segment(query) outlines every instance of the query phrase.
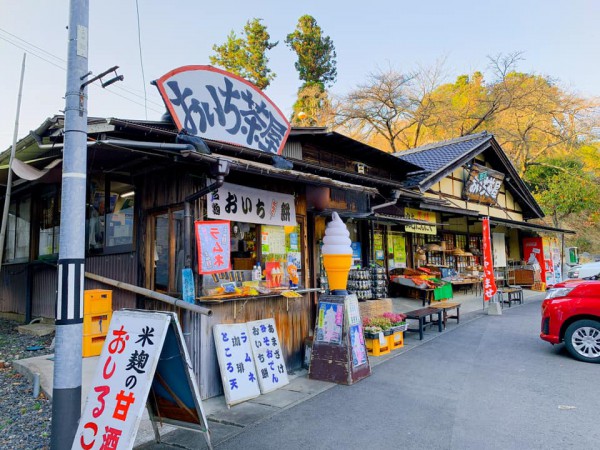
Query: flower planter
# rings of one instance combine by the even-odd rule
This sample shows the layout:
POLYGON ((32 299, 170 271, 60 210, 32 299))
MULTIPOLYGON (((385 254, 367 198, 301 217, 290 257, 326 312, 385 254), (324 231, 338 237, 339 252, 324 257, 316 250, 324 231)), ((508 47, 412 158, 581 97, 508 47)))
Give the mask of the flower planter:
POLYGON ((408 322, 403 322, 402 324, 393 326, 392 329, 395 332, 403 332, 407 330, 408 328, 408 322))

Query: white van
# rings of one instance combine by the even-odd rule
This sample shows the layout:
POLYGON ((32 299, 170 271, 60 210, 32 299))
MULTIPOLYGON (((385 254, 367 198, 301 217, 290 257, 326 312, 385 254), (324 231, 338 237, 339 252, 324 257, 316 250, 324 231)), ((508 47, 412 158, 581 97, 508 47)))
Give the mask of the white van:
POLYGON ((600 262, 592 262, 584 264, 571 267, 568 271, 568 279, 600 279, 600 262))

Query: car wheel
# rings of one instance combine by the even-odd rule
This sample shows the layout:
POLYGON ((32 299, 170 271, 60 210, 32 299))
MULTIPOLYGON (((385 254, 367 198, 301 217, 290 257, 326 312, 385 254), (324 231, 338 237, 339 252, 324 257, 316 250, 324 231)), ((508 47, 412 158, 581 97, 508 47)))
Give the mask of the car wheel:
POLYGON ((564 340, 566 348, 573 357, 584 362, 600 363, 600 322, 592 320, 580 320, 571 324, 566 330, 564 340))

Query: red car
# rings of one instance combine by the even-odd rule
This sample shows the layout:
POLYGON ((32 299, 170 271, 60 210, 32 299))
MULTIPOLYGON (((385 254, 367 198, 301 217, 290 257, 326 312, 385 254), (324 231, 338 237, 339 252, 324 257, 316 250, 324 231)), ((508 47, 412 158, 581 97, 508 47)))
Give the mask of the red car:
POLYGON ((563 342, 571 355, 578 360, 587 362, 600 363, 600 281, 569 280, 555 285, 548 292, 542 303, 541 339, 556 345, 563 342))

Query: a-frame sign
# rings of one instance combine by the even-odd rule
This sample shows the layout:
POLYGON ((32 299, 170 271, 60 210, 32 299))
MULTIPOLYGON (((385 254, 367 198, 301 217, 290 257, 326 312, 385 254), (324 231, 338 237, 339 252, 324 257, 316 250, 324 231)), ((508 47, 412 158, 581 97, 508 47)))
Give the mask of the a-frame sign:
POLYGON ((155 422, 163 423, 202 432, 209 448, 212 448, 206 419, 190 361, 176 314, 167 312, 124 310, 113 313, 103 350, 98 361, 97 369, 75 437, 72 449, 98 449, 102 448, 131 449, 146 405, 153 425, 157 441, 161 439, 155 422))

